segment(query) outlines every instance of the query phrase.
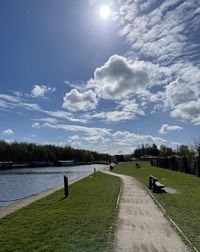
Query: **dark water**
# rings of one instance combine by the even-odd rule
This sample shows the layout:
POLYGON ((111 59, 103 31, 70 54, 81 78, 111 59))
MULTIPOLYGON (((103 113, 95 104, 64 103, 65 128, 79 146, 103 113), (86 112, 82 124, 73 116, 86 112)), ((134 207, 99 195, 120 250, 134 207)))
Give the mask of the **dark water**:
POLYGON ((15 169, 4 170, 0 171, 0 207, 4 207, 9 205, 19 200, 27 197, 32 195, 36 195, 42 192, 55 187, 59 185, 63 184, 63 175, 66 175, 70 181, 74 179, 90 173, 96 168, 98 170, 104 169, 105 165, 94 164, 92 165, 87 165, 68 167, 46 167, 15 169))

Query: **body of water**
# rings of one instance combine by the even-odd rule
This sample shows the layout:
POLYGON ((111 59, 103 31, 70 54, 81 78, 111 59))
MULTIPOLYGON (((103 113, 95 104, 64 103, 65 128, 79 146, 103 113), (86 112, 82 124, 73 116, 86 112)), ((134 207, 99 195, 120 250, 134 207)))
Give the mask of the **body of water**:
POLYGON ((30 196, 35 195, 47 190, 63 184, 63 176, 66 175, 70 181, 79 177, 81 177, 90 173, 96 168, 96 170, 102 170, 106 165, 94 164, 92 165, 86 165, 66 167, 49 167, 27 168, 20 168, 16 169, 0 170, 0 207, 4 207, 9 205, 17 201, 30 196))

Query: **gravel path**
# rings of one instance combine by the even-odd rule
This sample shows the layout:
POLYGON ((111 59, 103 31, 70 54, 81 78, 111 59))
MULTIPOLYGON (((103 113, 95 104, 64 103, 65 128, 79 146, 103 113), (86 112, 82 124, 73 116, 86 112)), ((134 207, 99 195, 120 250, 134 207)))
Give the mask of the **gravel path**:
POLYGON ((132 177, 113 173, 104 171, 105 173, 120 177, 123 183, 122 192, 119 205, 119 211, 116 231, 115 236, 114 251, 127 252, 187 252, 191 251, 184 243, 165 217, 162 212, 155 203, 147 191, 142 184, 132 177))

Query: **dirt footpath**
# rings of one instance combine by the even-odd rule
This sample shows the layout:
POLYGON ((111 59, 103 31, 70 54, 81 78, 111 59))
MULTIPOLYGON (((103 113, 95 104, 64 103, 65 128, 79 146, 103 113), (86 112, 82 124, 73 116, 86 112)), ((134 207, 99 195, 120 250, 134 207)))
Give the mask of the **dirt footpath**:
POLYGON ((187 252, 191 251, 184 243, 174 229, 170 225, 168 221, 153 200, 147 191, 142 184, 138 182, 135 178, 128 176, 107 172, 106 173, 118 176, 122 179, 123 185, 122 192, 119 205, 119 212, 117 224, 117 228, 115 236, 114 251, 120 252, 124 251, 129 252, 187 252))

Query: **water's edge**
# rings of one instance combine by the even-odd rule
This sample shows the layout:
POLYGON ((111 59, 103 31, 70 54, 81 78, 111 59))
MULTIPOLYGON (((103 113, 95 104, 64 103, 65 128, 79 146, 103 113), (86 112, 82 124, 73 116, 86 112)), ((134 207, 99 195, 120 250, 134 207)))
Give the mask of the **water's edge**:
MULTIPOLYGON (((46 191, 42 192, 37 195, 27 197, 12 204, 8 206, 0 208, 0 219, 16 211, 17 210, 22 208, 34 202, 51 194, 57 191, 58 190, 62 189, 64 186, 62 185, 60 185, 46 191)), ((87 177, 93 173, 94 172, 90 171, 82 176, 76 178, 69 181, 69 185, 70 185, 86 177, 87 177)), ((107 166, 105 166, 104 169, 107 169, 107 166)), ((63 191, 63 195, 64 197, 64 193, 63 191)))

